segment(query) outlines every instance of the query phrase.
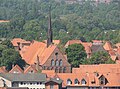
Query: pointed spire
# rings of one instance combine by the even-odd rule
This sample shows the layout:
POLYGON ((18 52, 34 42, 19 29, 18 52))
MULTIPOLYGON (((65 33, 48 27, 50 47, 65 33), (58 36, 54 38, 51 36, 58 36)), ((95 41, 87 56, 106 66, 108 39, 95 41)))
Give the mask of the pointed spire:
POLYGON ((50 44, 51 46, 52 42, 52 31, 51 18, 51 6, 49 6, 49 13, 48 22, 48 26, 47 39, 47 46, 48 48, 50 44))

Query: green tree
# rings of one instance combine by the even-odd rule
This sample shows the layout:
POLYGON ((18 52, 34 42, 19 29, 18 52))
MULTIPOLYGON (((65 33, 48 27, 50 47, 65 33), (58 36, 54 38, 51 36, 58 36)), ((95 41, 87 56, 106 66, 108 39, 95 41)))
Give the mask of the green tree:
POLYGON ((67 55, 68 59, 68 61, 72 66, 73 67, 78 67, 80 66, 78 65, 82 63, 82 59, 83 61, 86 57, 86 54, 84 48, 81 44, 73 44, 69 46, 68 47, 66 50, 67 55))
POLYGON ((82 62, 84 64, 111 64, 115 63, 110 57, 108 53, 103 51, 98 51, 100 52, 93 53, 91 57, 91 58, 88 59, 82 62))
POLYGON ((17 64, 22 68, 26 65, 25 64, 21 57, 19 53, 13 49, 10 48, 8 49, 3 50, 1 60, 0 61, 2 66, 6 66, 7 70, 9 70, 13 67, 11 66, 17 64))

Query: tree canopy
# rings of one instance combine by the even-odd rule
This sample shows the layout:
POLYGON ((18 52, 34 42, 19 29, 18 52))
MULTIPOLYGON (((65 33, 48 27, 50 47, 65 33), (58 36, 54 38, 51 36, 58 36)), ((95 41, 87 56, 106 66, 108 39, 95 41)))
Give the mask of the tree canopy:
POLYGON ((9 70, 12 68, 12 65, 16 65, 16 64, 20 66, 22 69, 25 65, 25 61, 23 60, 22 59, 19 53, 19 52, 16 51, 12 46, 10 40, 7 40, 3 41, 0 45, 0 66, 6 66, 6 69, 9 70))
POLYGON ((114 64, 116 62, 114 61, 110 58, 110 55, 106 52, 102 51, 98 51, 98 52, 92 54, 91 58, 85 60, 84 59, 82 63, 85 64, 114 64))
POLYGON ((79 67, 80 64, 82 64, 82 61, 85 60, 86 56, 86 53, 83 46, 80 44, 73 44, 69 46, 68 47, 66 50, 68 61, 72 66, 73 67, 79 67))
POLYGON ((79 39, 83 37, 87 40, 85 41, 90 41, 94 39, 106 40, 110 40, 114 43, 119 42, 120 40, 119 35, 120 37, 120 16, 119 1, 117 2, 112 2, 108 4, 102 3, 98 4, 97 6, 92 2, 86 1, 85 3, 81 4, 75 3, 77 4, 67 4, 63 1, 61 2, 57 2, 53 0, 0 0, 0 19, 4 20, 8 20, 12 21, 9 23, 0 23, 0 37, 5 38, 10 38, 18 37, 23 38, 29 40, 33 39, 38 40, 45 40, 46 38, 47 24, 48 8, 49 3, 51 5, 52 21, 52 26, 54 39, 61 39, 63 44, 69 40, 72 39, 79 39))

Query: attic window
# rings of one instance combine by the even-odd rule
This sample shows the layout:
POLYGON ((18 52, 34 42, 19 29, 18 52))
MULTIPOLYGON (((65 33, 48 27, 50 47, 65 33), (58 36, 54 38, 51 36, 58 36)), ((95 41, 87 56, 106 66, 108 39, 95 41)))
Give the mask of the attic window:
POLYGON ((100 85, 105 85, 105 81, 106 83, 105 79, 106 80, 104 76, 101 76, 99 79, 100 85))

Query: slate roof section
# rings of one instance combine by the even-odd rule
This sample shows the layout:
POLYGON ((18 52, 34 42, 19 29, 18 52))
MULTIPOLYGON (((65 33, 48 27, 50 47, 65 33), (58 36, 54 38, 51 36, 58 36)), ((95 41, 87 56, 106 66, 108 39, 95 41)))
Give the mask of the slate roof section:
POLYGON ((40 73, 33 73, 35 74, 31 73, 23 74, 21 72, 21 74, 7 73, 5 74, 0 74, 0 76, 4 78, 9 80, 10 81, 15 82, 22 81, 20 82, 25 81, 38 81, 45 82, 46 80, 46 74, 40 73))
POLYGON ((60 84, 62 83, 62 80, 59 78, 50 78, 49 80, 44 83, 52 82, 50 81, 60 84))
POLYGON ((92 45, 92 48, 91 46, 92 53, 99 52, 97 51, 102 51, 106 52, 102 45, 92 45))

